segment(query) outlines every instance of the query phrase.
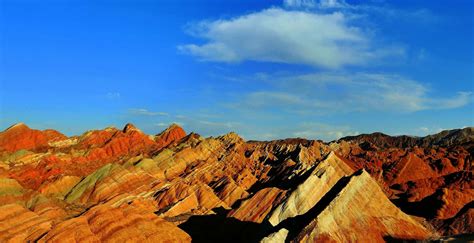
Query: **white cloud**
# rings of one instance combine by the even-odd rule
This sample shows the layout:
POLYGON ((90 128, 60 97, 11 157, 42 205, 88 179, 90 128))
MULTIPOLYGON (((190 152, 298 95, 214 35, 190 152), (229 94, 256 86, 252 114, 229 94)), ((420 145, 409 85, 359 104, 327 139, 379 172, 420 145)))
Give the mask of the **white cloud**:
POLYGON ((419 50, 418 50, 415 55, 415 59, 418 61, 422 61, 426 59, 427 57, 427 51, 423 48, 419 50))
MULTIPOLYGON (((359 65, 364 64, 371 60, 379 59, 388 56, 397 56, 404 52, 402 48, 385 47, 377 48, 372 35, 373 31, 361 28, 353 23, 353 16, 344 12, 322 13, 282 9, 278 8, 270 8, 262 11, 241 16, 231 19, 224 19, 213 21, 202 21, 189 27, 189 33, 196 37, 206 40, 205 44, 190 44, 177 46, 180 51, 196 56, 205 61, 211 61, 232 63, 250 60, 254 61, 299 64, 330 68, 336 68, 347 65, 359 65)), ((301 4, 313 1, 297 1, 301 4)), ((329 4, 334 1, 324 1, 329 4)))
POLYGON ((324 126, 324 124, 315 124, 317 125, 310 126, 304 130, 295 132, 292 134, 296 137, 306 138, 313 139, 322 139, 326 141, 330 141, 338 139, 343 137, 359 135, 359 132, 350 130, 350 128, 348 127, 338 127, 324 126))
POLYGON ((426 133, 427 133, 431 130, 427 127, 419 127, 418 129, 423 132, 426 133))
POLYGON ((441 97, 432 95, 429 87, 418 81, 395 75, 376 73, 315 73, 300 75, 270 75, 273 86, 264 91, 254 91, 246 94, 233 104, 232 109, 263 110, 273 107, 277 107, 286 112, 310 114, 314 113, 321 114, 347 112, 371 112, 369 111, 400 113, 407 113, 428 110, 452 109, 464 106, 472 101, 472 94, 468 92, 459 92, 453 96, 441 97))
POLYGON ((246 99, 248 101, 247 104, 253 107, 264 108, 271 107, 275 104, 280 104, 280 107, 283 106, 305 105, 306 101, 301 97, 292 93, 281 91, 258 91, 256 92, 249 93, 246 99))
POLYGON ((240 123, 234 122, 221 122, 207 121, 201 120, 197 122, 205 126, 216 127, 220 127, 227 128, 231 129, 239 125, 240 125, 240 123))
POLYGON ((182 126, 185 124, 181 122, 172 121, 174 122, 166 123, 162 122, 153 124, 158 127, 168 127, 172 124, 176 124, 180 126, 182 126))
POLYGON ((108 99, 114 100, 115 99, 119 99, 121 95, 119 92, 109 92, 104 96, 108 99))
POLYGON ((146 109, 142 108, 132 108, 134 109, 129 109, 129 113, 133 114, 134 115, 151 116, 169 116, 169 114, 165 112, 158 112, 150 111, 146 109))
POLYGON ((357 135, 360 133, 353 130, 348 126, 337 126, 320 123, 311 122, 313 123, 302 123, 297 127, 298 131, 293 132, 292 135, 298 137, 314 139, 323 139, 326 141, 335 140, 347 136, 352 136, 357 135))
POLYGON ((413 133, 418 136, 425 136, 438 133, 442 131, 447 130, 456 129, 454 128, 442 128, 438 126, 434 125, 436 126, 422 126, 415 129, 413 129, 413 133))
POLYGON ((284 6, 290 8, 313 8, 317 7, 322 8, 340 8, 344 7, 349 6, 345 1, 341 0, 289 0, 284 0, 284 6))
POLYGON ((358 15, 372 15, 396 21, 416 21, 417 24, 424 23, 432 23, 440 20, 439 16, 434 15, 430 10, 425 8, 411 9, 399 9, 395 8, 388 3, 383 3, 381 2, 377 3, 374 1, 366 3, 349 4, 344 0, 283 0, 283 7, 290 9, 299 9, 323 11, 341 11, 358 15))
POLYGON ((263 133, 261 134, 256 134, 254 135, 255 139, 260 140, 273 140, 278 139, 278 134, 270 133, 263 133))
POLYGON ((287 7, 294 7, 298 8, 303 7, 314 7, 316 6, 316 2, 313 0, 284 0, 284 6, 287 7))
POLYGON ((293 138, 297 137, 309 139, 320 139, 326 141, 331 141, 346 136, 350 136, 357 135, 360 133, 349 126, 345 125, 339 125, 329 124, 318 122, 303 122, 301 123, 295 123, 290 126, 273 127, 269 129, 265 129, 266 131, 251 131, 254 133, 245 136, 251 139, 262 140, 271 140, 289 138, 293 138))
POLYGON ((458 92, 456 96, 449 98, 444 98, 428 100, 426 101, 428 105, 434 108, 441 109, 451 109, 461 107, 471 102, 472 98, 472 92, 458 92))

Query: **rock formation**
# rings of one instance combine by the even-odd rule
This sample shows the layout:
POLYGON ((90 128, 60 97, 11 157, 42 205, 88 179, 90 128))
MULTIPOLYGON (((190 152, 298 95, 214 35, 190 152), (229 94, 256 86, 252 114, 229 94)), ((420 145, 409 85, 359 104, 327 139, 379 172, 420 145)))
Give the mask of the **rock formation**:
POLYGON ((407 215, 389 201, 372 177, 366 171, 362 170, 349 177, 341 178, 335 186, 321 199, 321 203, 313 209, 319 213, 312 221, 301 230, 293 240, 300 242, 312 242, 323 239, 339 242, 361 241, 365 242, 376 241, 382 241, 386 239, 403 239, 416 240, 426 239, 433 234, 413 218, 407 215))
POLYGON ((148 135, 133 125, 128 123, 123 129, 111 128, 88 131, 79 136, 67 137, 54 130, 34 130, 21 123, 0 132, 0 241, 83 242, 129 241, 134 242, 220 242, 224 241, 245 242, 302 242, 325 241, 329 242, 407 240, 433 239, 444 236, 472 234, 473 204, 474 198, 472 161, 474 138, 473 128, 446 131, 425 137, 391 136, 379 133, 344 138, 330 143, 303 139, 288 139, 264 142, 246 141, 235 133, 206 138, 194 133, 187 134, 176 123, 157 135, 148 135))

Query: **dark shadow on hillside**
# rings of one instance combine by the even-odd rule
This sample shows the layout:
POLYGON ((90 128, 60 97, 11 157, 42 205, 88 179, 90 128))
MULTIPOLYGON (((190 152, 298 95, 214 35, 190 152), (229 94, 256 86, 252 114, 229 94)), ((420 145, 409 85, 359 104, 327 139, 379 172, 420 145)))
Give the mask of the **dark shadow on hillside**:
POLYGON ((442 237, 438 239, 423 240, 407 239, 399 239, 388 236, 384 237, 384 240, 389 243, 407 243, 434 242, 438 243, 444 242, 461 243, 470 242, 474 242, 474 234, 470 233, 465 233, 467 234, 461 234, 452 236, 442 237))
MULTIPOLYGON (((391 200, 394 204, 404 212, 411 215, 432 219, 436 216, 437 210, 443 207, 443 203, 441 199, 443 195, 442 188, 441 186, 432 194, 423 198, 422 200, 413 202, 408 202, 409 194, 406 192, 396 194, 399 198, 391 200)), ((454 184, 462 185, 464 183, 468 184, 474 174, 470 171, 459 171, 443 176, 446 187, 448 187, 454 184)), ((400 184, 396 184, 391 186, 392 189, 399 190, 402 188, 400 184)), ((469 207, 469 203, 465 205, 469 207)))
MULTIPOLYGON (((451 218, 445 219, 436 219, 431 221, 431 223, 435 228, 441 232, 445 232, 445 234, 450 234, 448 233, 457 232, 451 226, 458 220, 459 220, 465 217, 469 217, 468 215, 470 210, 474 209, 474 200, 465 205, 453 216, 451 218)), ((466 227, 470 227, 470 222, 466 219, 464 222, 466 227)), ((453 235, 446 235, 443 237, 454 237, 457 235, 451 236, 453 235)), ((474 237, 474 232, 471 232, 471 237, 474 237)), ((458 226, 462 228, 462 225, 458 226)))
POLYGON ((260 223, 241 221, 231 217, 226 217, 228 210, 221 208, 212 209, 217 213, 214 215, 191 216, 185 223, 177 226, 189 234, 192 238, 192 242, 249 242, 259 242, 272 227, 269 223, 258 224, 260 223))
POLYGON ((442 190, 438 189, 436 192, 431 195, 426 197, 419 201, 413 202, 409 202, 406 195, 402 194, 399 195, 399 199, 395 199, 391 200, 394 204, 404 212, 410 215, 427 218, 427 219, 431 219, 436 216, 437 210, 443 206, 443 202, 439 199, 442 194, 442 190))
POLYGON ((290 174, 294 172, 292 172, 293 167, 286 168, 286 170, 279 171, 280 168, 275 166, 271 168, 267 176, 274 179, 266 182, 258 182, 253 185, 248 191, 251 193, 255 193, 262 189, 269 187, 275 187, 284 190, 292 190, 305 181, 312 173, 317 166, 314 166, 300 175, 294 177, 290 179, 284 178, 280 175, 290 174))
POLYGON ((296 238, 301 231, 309 224, 335 199, 338 194, 349 182, 352 176, 361 174, 363 170, 359 170, 353 174, 353 175, 341 178, 331 189, 330 191, 326 193, 316 205, 307 212, 305 214, 286 219, 276 226, 271 232, 276 232, 281 229, 286 228, 289 232, 286 241, 288 242, 296 238))
POLYGON ((318 165, 326 159, 329 154, 316 163, 308 170, 303 173, 298 175, 291 178, 287 178, 286 175, 294 173, 294 169, 296 168, 296 164, 292 166, 285 166, 285 161, 288 159, 292 159, 293 161, 297 161, 301 148, 299 148, 291 152, 284 154, 276 154, 277 160, 273 160, 259 161, 271 166, 271 168, 267 175, 268 178, 272 178, 268 181, 255 183, 248 191, 251 193, 255 193, 264 188, 271 187, 275 187, 284 190, 292 190, 305 181, 311 175, 318 165))
POLYGON ((436 240, 432 240, 432 242, 451 242, 455 243, 474 242, 474 233, 467 233, 463 234, 460 234, 441 238, 436 240))
POLYGON ((258 242, 263 238, 272 233, 276 232, 285 227, 289 232, 285 242, 293 241, 304 229, 308 225, 335 199, 342 189, 346 187, 352 177, 362 174, 362 169, 349 176, 341 178, 321 199, 318 203, 305 214, 286 219, 274 227, 266 220, 260 224, 252 222, 244 222, 234 218, 226 217, 228 211, 222 208, 214 209, 217 215, 191 216, 188 221, 178 226, 192 236, 193 242, 258 242))
POLYGON ((412 243, 421 242, 425 242, 427 241, 423 241, 412 239, 414 240, 408 239, 400 239, 394 238, 390 236, 386 236, 382 238, 384 239, 384 241, 388 243, 412 243))

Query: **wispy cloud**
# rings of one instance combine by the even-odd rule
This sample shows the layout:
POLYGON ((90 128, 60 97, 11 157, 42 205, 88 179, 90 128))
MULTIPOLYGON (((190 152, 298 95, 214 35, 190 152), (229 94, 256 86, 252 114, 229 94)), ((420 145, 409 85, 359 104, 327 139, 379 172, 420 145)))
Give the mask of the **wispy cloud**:
POLYGON ((144 116, 169 116, 169 114, 165 112, 160 112, 150 111, 146 109, 142 108, 131 108, 133 109, 129 109, 128 111, 130 114, 144 116))
POLYGON ((109 92, 105 94, 105 96, 106 98, 111 100, 118 99, 122 96, 121 95, 119 92, 109 92))
POLYGON ((460 127, 450 128, 443 128, 439 126, 435 125, 426 125, 428 126, 423 126, 416 128, 412 130, 412 133, 418 136, 424 136, 438 133, 444 130, 449 130, 457 128, 459 128, 460 127))
POLYGON ((173 122, 166 123, 164 122, 155 123, 154 126, 161 127, 167 127, 171 125, 172 124, 176 124, 180 126, 182 126, 185 124, 182 122, 173 121, 173 122))
POLYGON ((236 121, 216 120, 201 120, 196 116, 192 114, 182 119, 185 121, 186 126, 190 131, 194 131, 199 133, 205 136, 213 136, 225 134, 232 131, 238 131, 244 127, 241 123, 236 121))
POLYGON ((419 23, 430 23, 438 21, 439 17, 434 14, 429 10, 425 8, 405 9, 397 9, 383 1, 378 2, 363 2, 355 4, 350 4, 343 0, 283 0, 283 6, 288 9, 322 11, 339 11, 347 14, 350 13, 356 15, 372 15, 388 19, 392 19, 398 21, 410 21, 415 20, 419 23))
POLYGON ((231 129, 236 127, 240 125, 240 123, 238 122, 221 122, 209 121, 201 120, 196 122, 206 126, 217 127, 221 127, 231 129))
POLYGON ((427 133, 431 130, 427 127, 419 127, 418 130, 423 132, 426 133, 427 133))
POLYGON ((320 114, 348 112, 368 112, 375 111, 379 112, 406 113, 428 110, 452 109, 464 106, 472 101, 472 92, 459 92, 450 96, 434 96, 429 87, 418 81, 395 75, 380 73, 344 73, 331 72, 329 73, 314 73, 299 75, 271 75, 272 85, 268 90, 250 92, 239 98, 241 100, 230 105, 236 109, 263 110, 273 107, 277 107, 283 111, 297 113, 316 113, 320 114))
MULTIPOLYGON (((362 65, 369 61, 383 58, 389 56, 404 56, 404 50, 401 46, 380 46, 374 41, 373 30, 357 25, 355 17, 347 13, 339 12, 326 13, 284 9, 280 8, 271 8, 262 11, 241 16, 231 19, 223 19, 212 21, 204 21, 190 25, 187 32, 194 36, 203 39, 207 42, 203 44, 189 44, 177 46, 180 51, 196 56, 201 60, 232 63, 244 61, 254 61, 309 65, 314 67, 337 68, 348 65, 362 65)), ((298 1, 302 4, 310 4, 311 1, 298 1)))
POLYGON ((346 126, 330 125, 322 123, 312 122, 307 123, 303 123, 296 127, 298 130, 292 133, 294 136, 299 137, 317 139, 323 139, 327 141, 338 139, 342 137, 358 135, 359 133, 358 131, 354 131, 350 126, 346 126))
POLYGON ((165 127, 169 125, 169 124, 161 122, 160 123, 156 123, 153 125, 160 127, 165 127))
POLYGON ((471 102, 472 102, 472 92, 457 92, 457 95, 452 97, 448 98, 430 99, 426 100, 426 107, 430 107, 433 109, 452 109, 464 106, 471 102))
POLYGON ((347 125, 340 125, 328 124, 320 122, 304 122, 300 123, 296 123, 289 126, 276 127, 270 130, 272 132, 263 132, 259 133, 256 131, 252 131, 255 133, 247 136, 252 139, 263 140, 270 140, 286 138, 292 138, 297 137, 309 139, 320 139, 326 141, 330 141, 338 139, 345 136, 350 136, 357 135, 360 133, 351 127, 347 125))
POLYGON ((290 8, 317 8, 315 7, 322 8, 339 8, 348 7, 351 5, 348 5, 345 1, 341 0, 284 0, 283 3, 285 7, 290 8))

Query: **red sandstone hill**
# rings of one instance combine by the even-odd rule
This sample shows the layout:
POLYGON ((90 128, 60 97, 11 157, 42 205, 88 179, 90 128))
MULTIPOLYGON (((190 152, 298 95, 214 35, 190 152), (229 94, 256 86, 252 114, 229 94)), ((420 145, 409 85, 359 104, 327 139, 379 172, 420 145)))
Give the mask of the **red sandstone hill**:
POLYGON ((0 133, 0 152, 5 151, 14 152, 22 149, 33 150, 43 149, 49 147, 49 143, 52 142, 65 139, 67 137, 62 134, 54 130, 50 130, 50 129, 42 131, 29 128, 29 127, 22 123, 18 123, 8 128, 4 131, 0 133))
POLYGON ((473 127, 447 131, 425 137, 390 136, 379 133, 344 138, 330 143, 301 139, 289 139, 265 142, 245 141, 234 132, 218 137, 205 138, 193 133, 187 135, 181 127, 173 125, 155 136, 145 134, 130 123, 122 129, 112 128, 89 131, 79 136, 67 137, 53 130, 33 130, 22 124, 17 124, 0 133, 0 241, 25 241, 54 242, 73 241, 100 242, 104 241, 201 242, 345 242, 349 241, 380 242, 392 240, 423 240, 458 234, 468 238, 474 232, 472 227, 474 194, 472 162, 474 137, 473 127))

